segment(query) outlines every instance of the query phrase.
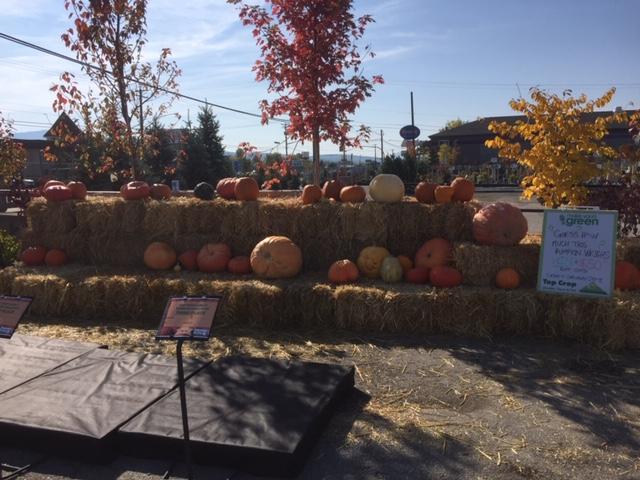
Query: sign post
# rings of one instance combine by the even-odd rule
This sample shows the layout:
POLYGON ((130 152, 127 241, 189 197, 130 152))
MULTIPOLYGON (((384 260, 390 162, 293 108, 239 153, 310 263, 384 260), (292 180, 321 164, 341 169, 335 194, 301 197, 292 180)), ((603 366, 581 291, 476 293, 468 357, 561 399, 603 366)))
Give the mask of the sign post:
POLYGON ((190 442, 185 380, 182 352, 183 343, 188 340, 206 340, 210 338, 213 321, 221 300, 220 296, 206 296, 204 297, 170 297, 168 301, 156 335, 156 340, 177 340, 176 351, 178 378, 183 429, 185 461, 187 466, 188 480, 193 479, 191 449, 190 442))
POLYGON ((544 293, 565 294, 601 298, 612 297, 615 279, 616 239, 617 212, 588 209, 559 209, 544 211, 542 250, 540 256, 537 290, 544 293))

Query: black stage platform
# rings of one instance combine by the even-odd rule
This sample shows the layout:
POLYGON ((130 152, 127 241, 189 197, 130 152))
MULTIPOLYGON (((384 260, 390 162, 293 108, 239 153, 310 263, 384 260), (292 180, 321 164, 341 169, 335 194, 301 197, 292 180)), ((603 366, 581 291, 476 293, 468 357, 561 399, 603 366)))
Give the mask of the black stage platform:
MULTIPOLYGON (((354 368, 335 365, 293 362, 242 357, 230 357, 213 363, 186 382, 191 444, 196 463, 229 466, 260 475, 292 476, 298 473, 338 402, 354 388, 354 368)), ((127 455, 157 458, 182 458, 183 448, 179 393, 174 391, 130 421, 118 431, 117 438, 120 450, 127 455)))
POLYGON ((97 344, 72 342, 68 341, 14 334, 10 340, 0 340, 0 393, 6 392, 26 382, 44 374, 99 347, 97 344))

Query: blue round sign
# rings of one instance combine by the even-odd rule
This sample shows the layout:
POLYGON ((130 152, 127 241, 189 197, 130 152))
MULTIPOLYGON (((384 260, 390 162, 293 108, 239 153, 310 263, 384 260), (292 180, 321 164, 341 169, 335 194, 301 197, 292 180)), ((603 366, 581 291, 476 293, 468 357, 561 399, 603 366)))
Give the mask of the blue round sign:
POLYGON ((420 133, 420 129, 414 125, 408 125, 403 127, 400 131, 400 135, 403 139, 408 140, 413 140, 419 137, 420 133))

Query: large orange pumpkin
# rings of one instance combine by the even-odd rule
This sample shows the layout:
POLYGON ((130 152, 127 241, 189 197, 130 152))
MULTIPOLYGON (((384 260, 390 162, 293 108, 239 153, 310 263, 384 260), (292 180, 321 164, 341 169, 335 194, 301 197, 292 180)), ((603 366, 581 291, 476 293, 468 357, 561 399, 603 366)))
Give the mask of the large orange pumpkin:
POLYGON ((272 236, 266 238, 257 244, 253 250, 250 259, 252 268, 256 275, 263 278, 289 278, 298 275, 302 268, 302 253, 299 247, 287 237, 281 236, 272 236))
POLYGON ((210 243, 203 246, 199 252, 197 258, 198 269, 203 272, 208 273, 222 272, 226 270, 228 264, 231 258, 231 250, 229 246, 223 243, 210 243))
POLYGON ((516 245, 526 236, 528 229, 528 224, 526 219, 520 209, 508 203, 502 202, 497 202, 486 206, 480 210, 474 215, 472 227, 474 239, 479 243, 485 245, 512 246, 516 245))
POLYGON ((47 266, 52 267, 62 266, 62 265, 66 264, 68 259, 66 254, 63 250, 57 249, 51 249, 46 253, 44 261, 47 266))
POLYGON ((248 177, 238 178, 235 182, 234 191, 235 199, 242 201, 254 201, 258 199, 259 191, 259 187, 255 179, 248 177))
POLYGON ((197 262, 198 250, 187 250, 178 256, 178 262, 183 269, 190 271, 195 271, 198 269, 197 262))
POLYGON ((508 289, 514 289, 519 287, 521 279, 519 273, 515 269, 511 268, 502 268, 497 272, 495 281, 497 288, 508 289))
POLYGON ((390 253, 385 247, 372 246, 366 247, 361 251, 357 261, 357 265, 360 271, 364 276, 372 278, 378 278, 380 275, 380 270, 382 263, 386 257, 390 256, 390 253))
POLYGON ((350 283, 354 282, 358 279, 359 275, 358 267, 352 261, 344 259, 346 260, 338 260, 331 265, 328 272, 328 281, 335 284, 350 283))
POLYGON ((640 272, 635 265, 627 261, 616 261, 615 280, 615 288, 622 290, 633 290, 640 287, 640 272))
POLYGON ((126 200, 136 200, 145 199, 149 197, 150 193, 150 189, 149 185, 145 182, 141 181, 132 181, 122 186, 120 191, 122 197, 126 200))
POLYGON ((410 283, 417 284, 425 284, 429 282, 430 270, 427 268, 417 267, 412 269, 405 273, 405 280, 410 283))
POLYGON ((230 259, 227 268, 229 272, 234 274, 243 275, 252 273, 250 258, 246 256, 237 256, 230 259))
POLYGON ((56 202, 63 201, 71 199, 73 195, 71 189, 65 185, 59 185, 55 184, 49 186, 44 189, 43 194, 44 198, 48 201, 52 202, 56 202))
POLYGON ((424 243, 422 247, 418 251, 415 256, 415 260, 414 264, 416 268, 419 267, 432 269, 437 266, 441 266, 446 265, 451 262, 453 254, 453 246, 450 241, 442 238, 434 238, 424 243))
POLYGON ((449 186, 445 186, 441 185, 436 187, 434 191, 434 196, 437 203, 442 204, 451 202, 454 192, 453 187, 449 186))
POLYGON ((150 195, 152 199, 159 200, 167 200, 171 198, 172 194, 171 188, 165 184, 156 183, 151 186, 150 191, 150 195))
POLYGON ((463 280, 462 274, 456 269, 448 266, 437 266, 430 270, 430 282, 433 286, 443 288, 452 288, 461 285, 463 280))
POLYGON ((87 195, 87 188, 83 182, 76 181, 72 181, 67 184, 67 186, 71 191, 73 199, 80 200, 85 200, 87 195))
POLYGON ((324 198, 333 199, 340 202, 340 193, 344 185, 338 180, 332 180, 325 182, 322 190, 324 198))
POLYGON ((452 201, 459 201, 463 202, 472 200, 473 196, 475 192, 475 187, 473 183, 469 180, 462 177, 458 177, 450 184, 453 189, 452 201))
POLYGON ((41 265, 44 263, 47 251, 45 247, 39 246, 35 246, 33 247, 29 247, 22 251, 20 258, 23 263, 27 266, 36 266, 41 265))
POLYGON ((222 178, 218 183, 216 187, 216 191, 219 196, 225 199, 230 200, 235 200, 235 188, 236 178, 222 178))
POLYGON ((366 196, 366 192, 363 187, 359 186, 348 186, 342 188, 340 194, 340 199, 342 202, 357 203, 361 203, 365 201, 366 196))
POLYGON ((173 268, 176 262, 177 258, 175 250, 167 244, 162 242, 152 242, 146 249, 144 253, 144 262, 147 267, 154 270, 167 270, 173 268))
POLYGON ((419 203, 424 203, 431 204, 435 202, 435 190, 438 185, 431 183, 425 182, 421 182, 416 186, 415 193, 415 197, 419 203))
POLYGON ((322 190, 319 186, 315 185, 306 185, 303 190, 301 200, 304 205, 313 204, 319 202, 322 198, 323 194, 322 190))

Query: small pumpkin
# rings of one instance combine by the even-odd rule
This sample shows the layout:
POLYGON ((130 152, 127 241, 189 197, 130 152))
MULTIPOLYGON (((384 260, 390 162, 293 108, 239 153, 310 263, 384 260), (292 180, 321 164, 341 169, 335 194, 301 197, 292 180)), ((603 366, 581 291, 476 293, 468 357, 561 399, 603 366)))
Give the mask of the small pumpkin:
POLYGON ((359 274, 358 268, 355 263, 346 259, 344 260, 338 260, 331 265, 328 272, 328 279, 330 283, 336 284, 351 283, 357 281, 359 274))
POLYGON ((434 192, 434 196, 437 203, 440 204, 450 203, 452 199, 454 192, 453 187, 440 185, 435 188, 434 192))
POLYGON ((390 256, 390 252, 385 247, 372 246, 364 248, 360 253, 357 260, 357 265, 361 273, 365 276, 371 278, 378 278, 380 275, 380 269, 383 261, 386 257, 390 256))
POLYGON ((60 185, 64 186, 65 185, 64 182, 57 180, 48 180, 48 181, 44 183, 45 184, 41 187, 41 191, 44 192, 44 190, 50 186, 56 185, 60 185))
POLYGON ((283 236, 272 236, 266 238, 257 244, 253 250, 250 258, 251 266, 256 275, 263 278, 288 278, 293 277, 299 274, 302 268, 303 259, 301 250, 295 243, 288 238, 283 236))
POLYGON ((353 203, 360 203, 364 202, 366 197, 366 193, 365 189, 361 186, 355 185, 357 186, 348 186, 341 189, 340 195, 340 199, 342 202, 353 203))
POLYGON ((72 195, 72 199, 81 200, 85 200, 87 195, 87 188, 83 182, 76 181, 72 181, 67 184, 67 186, 71 191, 72 195))
POLYGON ((216 187, 216 191, 219 196, 225 199, 230 200, 235 200, 235 188, 236 178, 228 177, 230 178, 224 178, 219 181, 216 187))
POLYGON ((473 183, 469 180, 463 177, 456 177, 451 184, 451 186, 453 189, 453 193, 452 200, 455 201, 464 202, 472 200, 475 192, 475 187, 473 183))
POLYGON ((397 258, 392 256, 387 256, 383 261, 381 265, 380 271, 380 275, 383 281, 390 283, 396 283, 401 281, 403 277, 403 271, 402 266, 400 262, 397 258))
POLYGON ((237 256, 230 259, 227 268, 229 272, 234 274, 243 275, 252 273, 250 258, 246 256, 237 256))
POLYGON ((66 254, 63 250, 59 249, 52 249, 46 252, 44 263, 50 267, 56 267, 61 266, 67 263, 68 259, 66 254))
POLYGON ((322 189, 316 185, 306 185, 303 189, 301 200, 304 205, 313 204, 318 202, 322 199, 323 195, 322 189))
POLYGON ((257 201, 259 193, 259 188, 258 184, 254 178, 248 177, 238 178, 235 182, 234 191, 234 195, 237 200, 244 201, 257 201))
POLYGON ((476 242, 484 245, 511 246, 517 245, 526 236, 528 229, 528 224, 526 219, 520 209, 508 203, 502 202, 497 202, 485 206, 474 215, 472 223, 473 236, 476 242))
POLYGON ((503 289, 515 289, 519 287, 521 280, 519 273, 515 269, 511 268, 503 268, 498 271, 496 275, 495 282, 497 287, 503 289))
POLYGON ((453 255, 453 246, 450 241, 442 238, 434 238, 424 243, 422 247, 418 251, 415 256, 414 267, 430 268, 446 265, 451 262, 453 255))
POLYGON ((438 185, 431 183, 425 182, 421 182, 416 186, 415 193, 415 197, 418 202, 430 204, 435 203, 435 190, 438 185))
POLYGON ((150 189, 149 185, 145 182, 141 181, 132 181, 122 186, 120 191, 123 198, 128 201, 133 200, 139 200, 148 198, 150 194, 150 189))
POLYGON ((201 200, 212 200, 214 197, 214 189, 212 185, 206 182, 199 182, 195 187, 193 192, 195 197, 201 200))
POLYGON ((340 193, 344 185, 338 180, 330 180, 325 183, 322 189, 323 197, 329 199, 333 199, 340 202, 340 193))
POLYGON ((190 271, 194 271, 198 270, 197 262, 198 250, 187 250, 178 256, 178 264, 184 269, 190 271))
POLYGON ((171 198, 172 194, 171 188, 168 185, 156 183, 151 186, 150 191, 150 195, 152 199, 159 200, 167 200, 171 198))
POLYGON ((167 244, 162 242, 154 242, 149 244, 144 253, 144 262, 147 267, 154 270, 165 270, 172 269, 176 263, 177 258, 175 250, 167 244))
POLYGON ((403 271, 404 275, 405 274, 410 270, 413 268, 413 262, 408 256, 404 255, 398 255, 397 257, 402 267, 403 271))
POLYGON ((430 273, 430 269, 421 267, 416 267, 418 268, 413 268, 406 272, 405 277, 406 281, 413 284, 427 284, 429 281, 430 273))
POLYGON ((47 251, 45 247, 39 246, 33 246, 25 249, 21 252, 20 258, 23 263, 27 266, 36 266, 41 265, 44 263, 47 251))
POLYGON ((430 282, 433 286, 441 288, 452 288, 461 285, 463 280, 462 274, 455 268, 447 266, 437 266, 430 270, 430 282))
POLYGON ((224 272, 232 256, 230 247, 223 243, 210 243, 203 246, 200 250, 197 257, 197 265, 199 270, 206 273, 224 272))
POLYGON ((401 202, 404 196, 405 190, 404 184, 398 175, 388 174, 379 174, 371 180, 369 187, 369 192, 374 201, 385 203, 392 203, 401 202))
POLYGON ((57 202, 69 200, 73 197, 72 190, 65 185, 59 185, 55 184, 51 185, 44 189, 43 195, 46 200, 50 202, 57 202))
POLYGON ((622 290, 633 290, 640 287, 640 272, 635 265, 627 261, 616 261, 615 280, 615 288, 622 290))

